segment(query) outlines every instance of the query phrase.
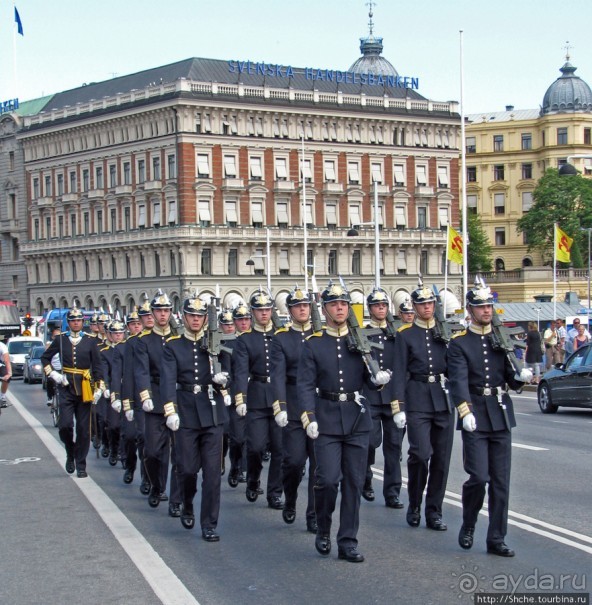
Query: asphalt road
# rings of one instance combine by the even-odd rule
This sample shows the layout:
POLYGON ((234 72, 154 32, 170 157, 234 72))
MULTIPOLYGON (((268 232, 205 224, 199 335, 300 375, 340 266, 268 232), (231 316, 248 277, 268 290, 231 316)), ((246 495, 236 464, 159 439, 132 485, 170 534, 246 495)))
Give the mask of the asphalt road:
POLYGON ((485 553, 486 516, 480 518, 472 551, 460 550, 456 537, 461 523, 460 490, 465 477, 457 434, 443 515, 450 531, 439 533, 424 528, 413 529, 406 525, 404 511, 386 509, 381 496, 380 470, 383 462, 377 458, 375 480, 376 502, 362 502, 359 542, 367 561, 359 565, 337 560, 336 551, 325 559, 316 554, 313 536, 305 531, 303 491, 295 525, 284 525, 280 512, 268 509, 264 497, 252 505, 245 500, 243 485, 233 491, 223 480, 219 543, 206 544, 198 531, 186 531, 177 519, 168 518, 166 504, 151 510, 140 492, 138 476, 130 487, 123 484, 121 467, 111 467, 91 449, 88 465, 89 479, 78 480, 64 472, 65 455, 51 422, 41 387, 12 381, 9 406, 0 416, 0 605, 62 604, 80 602, 86 605, 131 604, 264 604, 337 603, 344 604, 399 603, 412 605, 470 603, 473 593, 589 593, 592 579, 591 445, 592 411, 561 410, 555 415, 541 415, 532 392, 515 398, 518 423, 514 436, 510 523, 507 543, 518 552, 514 559, 502 559, 485 553))

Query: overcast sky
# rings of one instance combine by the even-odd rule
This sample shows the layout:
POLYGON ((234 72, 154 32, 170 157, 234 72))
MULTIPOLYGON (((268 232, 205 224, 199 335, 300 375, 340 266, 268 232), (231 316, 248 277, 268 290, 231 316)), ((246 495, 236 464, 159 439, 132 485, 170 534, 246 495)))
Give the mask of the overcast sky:
MULTIPOLYGON (((5 0, 0 0, 0 102, 18 96, 21 101, 146 69, 192 57, 262 61, 296 67, 313 67, 345 70, 360 56, 359 38, 368 34, 368 7, 363 0, 172 0, 165 2, 150 0, 52 0, 17 0, 25 36, 16 36, 16 85, 14 75, 14 4, 5 0)), ((569 39, 571 60, 579 70, 575 73, 592 85, 592 0, 573 0, 564 3, 548 0, 426 0, 420 1, 378 0, 374 9, 375 35, 384 38, 384 55, 402 75, 418 77, 421 95, 437 101, 460 100, 460 67, 459 30, 464 29, 465 113, 500 111, 509 103, 520 109, 538 108, 548 86, 560 75, 559 70, 565 59, 565 44, 569 39)))

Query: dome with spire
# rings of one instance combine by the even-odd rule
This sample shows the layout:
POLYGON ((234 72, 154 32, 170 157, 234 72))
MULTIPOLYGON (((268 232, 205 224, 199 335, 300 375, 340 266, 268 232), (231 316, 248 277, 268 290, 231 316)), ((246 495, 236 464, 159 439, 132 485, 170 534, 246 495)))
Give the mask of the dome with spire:
POLYGON ((374 26, 373 21, 373 7, 375 3, 371 0, 368 4, 370 8, 369 11, 369 36, 360 39, 360 50, 363 56, 358 59, 350 66, 349 71, 355 73, 370 73, 375 75, 388 76, 397 76, 398 73, 392 64, 385 58, 381 56, 383 48, 382 38, 374 36, 373 30, 374 26))
POLYGON ((562 74, 547 90, 544 96, 540 114, 543 115, 557 113, 588 112, 592 112, 592 91, 589 85, 575 74, 576 68, 569 61, 570 57, 567 53, 565 63, 560 69, 562 74))

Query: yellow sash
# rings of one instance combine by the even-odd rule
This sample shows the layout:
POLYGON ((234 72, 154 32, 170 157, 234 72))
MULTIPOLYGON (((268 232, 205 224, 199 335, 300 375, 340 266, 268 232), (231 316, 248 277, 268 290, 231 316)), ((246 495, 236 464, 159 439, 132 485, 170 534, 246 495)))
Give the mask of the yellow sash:
POLYGON ((89 369, 79 369, 75 368, 64 367, 63 372, 82 376, 82 398, 83 402, 91 402, 93 399, 93 391, 91 385, 91 375, 89 369))

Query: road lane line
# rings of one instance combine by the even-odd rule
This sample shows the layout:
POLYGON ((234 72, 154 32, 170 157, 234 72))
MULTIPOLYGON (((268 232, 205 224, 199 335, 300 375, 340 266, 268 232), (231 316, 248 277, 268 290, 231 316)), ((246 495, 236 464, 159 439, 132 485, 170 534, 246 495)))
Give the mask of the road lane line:
POLYGON ((549 448, 545 448, 523 444, 513 442, 511 447, 513 447, 530 450, 535 451, 549 451, 549 448))
POLYGON ((570 423, 566 421, 556 420, 552 420, 550 421, 554 423, 564 424, 568 424, 570 423))
POLYGON ((527 416, 531 416, 533 414, 529 413, 515 412, 515 415, 527 416))
MULTIPOLYGON (((71 475, 76 484, 143 576, 163 605, 199 605, 199 603, 143 536, 92 478, 78 479, 71 475)), ((20 402, 13 394, 8 393, 8 397, 21 416, 29 425, 63 469, 65 451, 63 446, 20 402)))

